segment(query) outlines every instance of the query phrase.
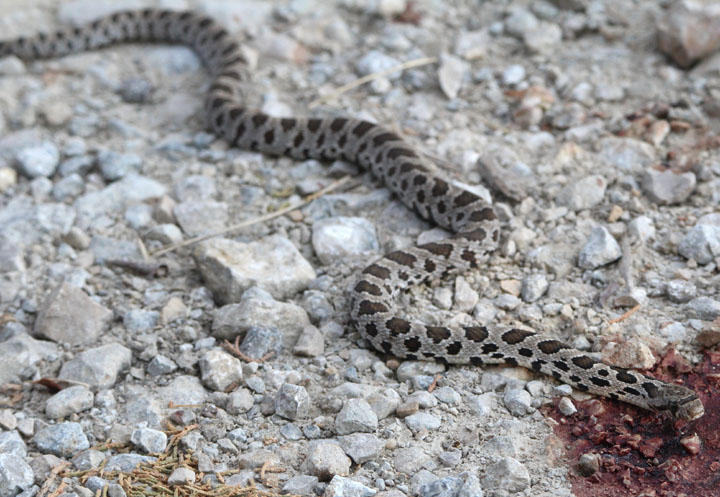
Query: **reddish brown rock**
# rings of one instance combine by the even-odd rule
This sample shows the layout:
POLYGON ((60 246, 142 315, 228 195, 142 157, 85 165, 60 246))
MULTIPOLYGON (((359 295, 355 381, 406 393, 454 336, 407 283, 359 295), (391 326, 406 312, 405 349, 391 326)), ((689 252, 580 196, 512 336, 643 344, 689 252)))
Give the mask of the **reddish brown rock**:
POLYGON ((706 0, 680 0, 674 2, 658 25, 658 42, 660 50, 672 58, 677 65, 684 68, 688 67, 702 58, 720 48, 720 3, 706 0))

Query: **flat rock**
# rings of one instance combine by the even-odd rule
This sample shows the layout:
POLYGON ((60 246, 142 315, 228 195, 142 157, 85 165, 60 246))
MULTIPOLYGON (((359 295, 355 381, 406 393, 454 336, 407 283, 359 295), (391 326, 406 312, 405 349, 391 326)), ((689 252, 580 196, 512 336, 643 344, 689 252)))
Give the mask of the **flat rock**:
POLYGON ((492 494, 503 492, 516 493, 525 490, 530 484, 530 476, 526 467, 517 460, 511 457, 503 457, 498 460, 487 467, 482 483, 483 488, 492 494))
POLYGON ((228 353, 218 349, 212 349, 205 352, 200 359, 199 363, 202 382, 209 389, 217 391, 224 391, 230 386, 234 384, 238 384, 243 380, 242 364, 239 360, 228 353))
POLYGON ((318 440, 310 442, 307 455, 305 462, 309 474, 317 477, 322 481, 327 481, 337 475, 342 476, 347 476, 350 470, 351 460, 347 457, 339 444, 333 440, 318 440))
POLYGON ((65 422, 54 425, 50 425, 40 430, 33 438, 33 442, 40 451, 53 454, 59 457, 72 457, 75 453, 89 448, 89 442, 80 424, 75 422, 65 422))
POLYGON ((683 257, 694 260, 700 264, 708 264, 716 258, 720 256, 720 225, 706 224, 698 223, 687 232, 678 245, 678 251, 683 257))
POLYGON ((323 264, 328 264, 363 254, 379 252, 379 245, 374 225, 364 218, 339 216, 318 220, 313 225, 312 243, 316 254, 323 264))
POLYGON ((132 173, 100 190, 87 193, 78 198, 74 204, 79 216, 84 220, 91 220, 106 213, 123 211, 130 206, 147 200, 161 197, 166 193, 167 189, 164 185, 152 179, 132 173))
POLYGON ((74 345, 94 342, 110 320, 113 314, 110 310, 99 304, 80 289, 75 286, 63 282, 48 296, 37 317, 34 327, 35 333, 56 342, 74 345))
POLYGON ((80 412, 89 409, 93 406, 94 399, 94 395, 87 387, 80 385, 76 385, 64 389, 55 394, 46 401, 45 411, 49 418, 58 419, 66 417, 71 414, 80 412))
POLYGON ((17 334, 5 341, 0 343, 0 355, 3 359, 0 362, 0 384, 15 382, 26 377, 28 374, 32 375, 35 364, 42 360, 52 361, 59 357, 59 351, 57 346, 53 343, 34 339, 23 332, 17 334))
POLYGON ((30 489, 34 482, 34 473, 30 466, 25 462, 24 458, 11 453, 0 453, 0 497, 14 497, 24 491, 30 489))
POLYGON ((277 301, 267 292, 256 287, 243 293, 239 303, 224 305, 215 311, 213 316, 212 331, 214 336, 220 339, 227 339, 232 340, 237 336, 241 336, 253 327, 274 327, 282 333, 284 346, 290 347, 295 344, 301 332, 307 327, 311 326, 307 313, 303 308, 292 303, 285 303, 277 301))
POLYGON ((203 387, 199 379, 195 376, 182 375, 175 378, 166 386, 158 389, 158 393, 165 405, 172 403, 178 405, 201 405, 206 401, 207 393, 203 387))
POLYGON ((696 178, 694 173, 688 172, 677 174, 670 170, 660 171, 653 169, 648 169, 643 176, 642 181, 642 187, 644 192, 653 202, 664 205, 683 203, 690 195, 694 189, 696 184, 696 178))
POLYGON ((338 437, 339 443, 347 455, 352 459, 355 464, 360 464, 377 458, 383 450, 385 443, 375 435, 368 433, 355 433, 338 437))
POLYGON ((601 176, 597 175, 593 175, 582 179, 564 188, 560 193, 556 199, 556 204, 565 206, 575 211, 592 208, 601 203, 604 197, 607 186, 607 181, 601 176))
POLYGON ((720 48, 720 6, 712 2, 705 2, 694 0, 681 0, 673 2, 658 23, 658 45, 661 51, 672 58, 678 66, 685 68, 720 48))
POLYGON ((59 378, 80 382, 99 389, 110 387, 114 385, 120 372, 129 368, 132 354, 128 348, 116 343, 113 343, 86 350, 80 354, 74 359, 63 364, 59 374, 59 378))
POLYGON ((205 281, 217 300, 223 303, 239 302, 244 291, 253 286, 257 286, 267 291, 276 299, 287 299, 306 287, 316 276, 312 267, 302 256, 293 244, 286 238, 279 235, 273 235, 254 242, 242 243, 220 238, 209 240, 200 244, 194 254, 199 269, 205 281))
POLYGON ((173 208, 173 213, 178 223, 184 232, 190 236, 196 236, 219 231, 227 227, 229 219, 228 207, 227 203, 208 200, 191 200, 179 203, 173 208))

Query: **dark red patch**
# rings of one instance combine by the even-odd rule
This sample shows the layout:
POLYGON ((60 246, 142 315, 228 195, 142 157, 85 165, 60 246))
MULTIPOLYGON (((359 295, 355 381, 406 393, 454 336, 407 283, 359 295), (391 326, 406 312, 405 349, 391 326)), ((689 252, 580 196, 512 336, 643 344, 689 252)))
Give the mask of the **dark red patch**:
MULTIPOLYGON (((706 415, 692 422, 671 419, 666 415, 653 413, 624 403, 601 399, 576 403, 579 412, 570 417, 563 416, 558 410, 550 408, 546 413, 558 422, 554 429, 573 471, 569 475, 574 497, 620 497, 642 495, 661 497, 707 497, 720 495, 720 429, 720 380, 720 352, 708 352, 704 361, 692 370, 682 373, 677 372, 689 368, 662 360, 652 376, 672 382, 682 379, 683 385, 694 390, 704 404, 706 415), (588 477, 580 476, 575 469, 580 455, 593 452, 599 455, 600 467, 598 472, 588 477), (701 443, 699 452, 691 454, 682 443, 696 433, 701 443)), ((643 389, 642 383, 636 383, 631 389, 643 389)))

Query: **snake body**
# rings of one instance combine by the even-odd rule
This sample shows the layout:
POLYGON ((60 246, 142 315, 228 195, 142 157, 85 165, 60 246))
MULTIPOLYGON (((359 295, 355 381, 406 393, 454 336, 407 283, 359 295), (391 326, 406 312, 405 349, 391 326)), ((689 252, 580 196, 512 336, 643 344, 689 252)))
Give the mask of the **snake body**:
POLYGON ((402 358, 477 365, 503 363, 520 366, 549 375, 578 389, 625 402, 650 410, 666 411, 677 418, 691 420, 704 415, 703 405, 693 390, 652 378, 637 372, 608 365, 555 339, 528 330, 498 326, 432 326, 400 317, 395 301, 398 294, 411 285, 478 267, 498 244, 500 225, 495 210, 478 196, 433 174, 419 154, 397 135, 374 123, 350 118, 277 118, 244 107, 238 89, 244 67, 244 59, 238 43, 225 29, 211 18, 187 11, 147 9, 118 12, 84 26, 0 42, 0 56, 14 55, 25 60, 55 57, 126 42, 160 42, 187 45, 197 52, 214 78, 205 105, 209 128, 233 146, 274 155, 285 155, 296 159, 343 160, 354 162, 380 179, 402 202, 423 218, 451 231, 453 235, 446 239, 390 252, 363 270, 350 294, 351 321, 360 333, 379 351, 402 358))

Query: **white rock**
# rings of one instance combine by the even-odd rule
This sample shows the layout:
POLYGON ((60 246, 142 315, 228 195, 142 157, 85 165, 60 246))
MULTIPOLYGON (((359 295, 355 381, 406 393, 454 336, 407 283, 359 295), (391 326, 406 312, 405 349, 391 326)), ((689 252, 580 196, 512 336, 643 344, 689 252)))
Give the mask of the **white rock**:
POLYGON ((258 286, 279 299, 289 298, 306 287, 316 276, 312 267, 302 256, 288 239, 279 235, 273 235, 251 243, 243 243, 221 238, 213 239, 199 244, 195 252, 195 257, 200 271, 209 288, 213 291, 216 299, 224 303, 238 302, 244 291, 253 286, 258 286))

